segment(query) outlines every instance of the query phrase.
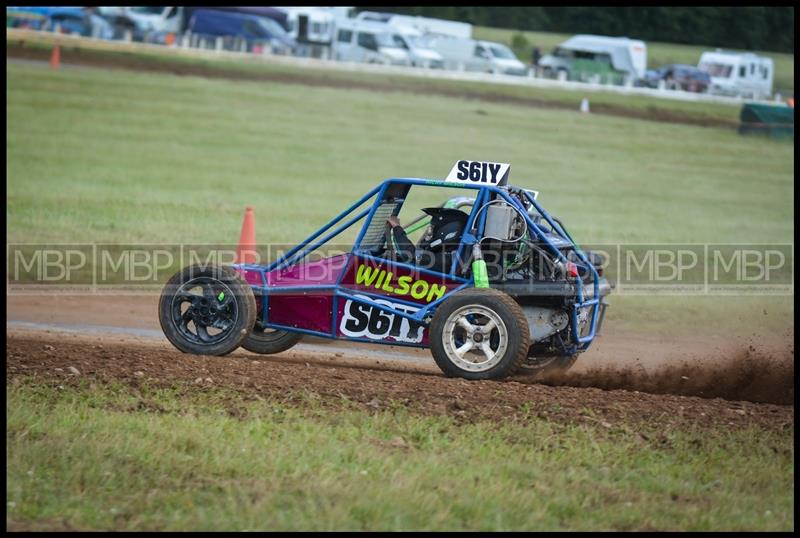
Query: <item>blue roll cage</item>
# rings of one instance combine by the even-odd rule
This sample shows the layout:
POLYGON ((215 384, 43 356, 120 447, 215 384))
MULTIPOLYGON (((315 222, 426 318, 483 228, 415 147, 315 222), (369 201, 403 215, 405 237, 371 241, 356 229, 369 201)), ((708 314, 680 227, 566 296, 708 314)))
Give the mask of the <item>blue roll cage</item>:
MULTIPOLYGON (((458 276, 455 272, 467 249, 477 242, 477 238, 483 236, 487 212, 479 210, 494 194, 520 210, 526 221, 529 231, 544 243, 549 252, 565 264, 568 260, 530 217, 527 210, 502 187, 486 184, 465 184, 418 178, 391 178, 385 180, 324 226, 268 265, 239 264, 234 267, 261 273, 261 286, 250 284, 262 297, 264 327, 336 339, 337 335, 338 300, 342 298, 366 305, 427 325, 425 321, 433 313, 440 303, 456 292, 474 285, 473 277, 465 278, 458 276), (361 243, 377 210, 381 205, 390 186, 397 184, 469 189, 478 191, 463 235, 448 274, 376 256, 361 248, 361 243), (383 262, 459 282, 459 286, 445 293, 443 297, 425 306, 392 297, 392 301, 420 309, 412 314, 354 295, 355 290, 342 287, 341 282, 353 255, 378 262, 383 262), (367 215, 366 219, 348 255, 348 260, 334 284, 294 286, 267 286, 266 273, 295 263, 367 215), (333 308, 330 333, 270 323, 268 319, 268 303, 270 295, 291 292, 313 292, 333 291, 333 308), (327 234, 329 230, 373 197, 375 201, 370 207, 366 207, 327 234), (470 234, 480 211, 476 235, 470 234)), ((571 244, 582 263, 576 263, 580 277, 575 278, 576 288, 576 300, 572 307, 571 320, 573 346, 564 350, 569 354, 586 350, 596 335, 600 300, 599 289, 600 276, 595 268, 564 228, 551 217, 528 191, 519 190, 558 236, 571 244), (588 334, 580 336, 578 317, 581 309, 591 308, 591 319, 588 334), (585 299, 582 276, 587 270, 593 277, 593 293, 591 299, 585 299)), ((426 346, 399 342, 385 342, 361 338, 347 338, 348 340, 418 347, 426 346)), ((380 299, 386 295, 357 290, 359 294, 380 299)))

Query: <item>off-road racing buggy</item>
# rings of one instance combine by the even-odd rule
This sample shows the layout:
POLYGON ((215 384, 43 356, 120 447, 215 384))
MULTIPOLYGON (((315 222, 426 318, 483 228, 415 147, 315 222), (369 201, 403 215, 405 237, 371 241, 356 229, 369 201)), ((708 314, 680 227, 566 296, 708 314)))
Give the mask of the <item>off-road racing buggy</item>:
POLYGON ((193 354, 225 355, 240 346, 257 353, 273 354, 289 349, 305 335, 354 341, 430 348, 435 362, 446 375, 474 379, 496 379, 517 373, 569 368, 594 339, 603 320, 610 286, 602 275, 603 257, 580 250, 559 220, 548 214, 536 200, 538 193, 507 184, 510 164, 459 160, 445 180, 397 178, 385 180, 322 228, 266 265, 249 264, 190 266, 175 274, 164 288, 159 305, 160 322, 166 337, 180 350, 193 354), (427 207, 403 225, 400 218, 412 189, 459 188, 461 194, 436 207, 427 207), (359 230, 353 245, 332 254, 323 248, 347 230, 359 230))

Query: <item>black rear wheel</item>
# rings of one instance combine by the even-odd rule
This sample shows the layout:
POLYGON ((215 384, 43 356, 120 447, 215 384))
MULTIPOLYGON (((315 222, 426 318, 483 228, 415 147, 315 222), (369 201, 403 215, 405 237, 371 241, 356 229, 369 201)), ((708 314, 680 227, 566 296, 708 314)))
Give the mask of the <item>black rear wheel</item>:
POLYGON ((254 325, 256 314, 255 299, 251 288, 236 271, 229 267, 195 265, 186 267, 174 275, 164 287, 159 303, 159 320, 165 336, 175 347, 186 353, 209 355, 225 355, 239 347, 254 325))
POLYGON ((242 343, 242 347, 251 352, 262 354, 276 354, 288 350, 301 340, 302 336, 301 334, 273 329, 263 329, 256 326, 242 343))
POLYGON ((262 354, 273 354, 282 352, 288 350, 301 340, 303 334, 263 327, 262 322, 261 306, 257 299, 257 305, 258 313, 255 325, 242 344, 242 347, 251 352, 262 354))

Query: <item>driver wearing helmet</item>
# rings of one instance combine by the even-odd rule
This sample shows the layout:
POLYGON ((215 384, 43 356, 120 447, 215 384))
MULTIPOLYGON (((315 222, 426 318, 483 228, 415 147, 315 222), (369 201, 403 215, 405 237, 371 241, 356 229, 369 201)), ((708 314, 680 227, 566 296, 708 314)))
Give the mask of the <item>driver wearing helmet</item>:
POLYGON ((387 219, 387 239, 400 262, 418 265, 424 268, 447 273, 452 262, 453 256, 461 241, 468 218, 467 214, 457 209, 436 207, 422 209, 425 213, 431 216, 431 221, 428 231, 421 239, 416 247, 407 235, 396 216, 392 216, 387 219))

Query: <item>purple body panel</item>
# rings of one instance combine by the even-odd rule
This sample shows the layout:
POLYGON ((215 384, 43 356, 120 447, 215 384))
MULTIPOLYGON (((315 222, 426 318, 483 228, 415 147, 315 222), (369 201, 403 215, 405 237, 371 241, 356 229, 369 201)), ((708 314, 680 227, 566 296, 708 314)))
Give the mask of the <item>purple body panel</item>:
POLYGON ((307 295, 271 295, 268 302, 268 319, 270 323, 325 333, 330 333, 333 302, 333 291, 307 295))
POLYGON ((304 286, 335 285, 339 276, 347 263, 350 254, 343 254, 323 259, 294 265, 284 268, 274 270, 266 273, 267 284, 269 287, 304 286))
MULTIPOLYGON (((254 286, 262 287, 262 274, 269 288, 276 290, 269 295, 267 319, 272 324, 324 333, 334 337, 346 339, 364 339, 377 342, 428 346, 427 328, 417 321, 344 297, 335 298, 335 287, 357 297, 413 315, 421 307, 442 298, 448 292, 458 287, 460 283, 449 278, 398 265, 388 260, 375 260, 350 254, 344 254, 271 271, 265 273, 253 270, 242 271, 247 281, 254 286)), ((259 297, 258 304, 260 310, 262 304, 259 297)))

